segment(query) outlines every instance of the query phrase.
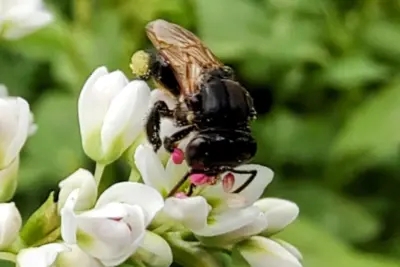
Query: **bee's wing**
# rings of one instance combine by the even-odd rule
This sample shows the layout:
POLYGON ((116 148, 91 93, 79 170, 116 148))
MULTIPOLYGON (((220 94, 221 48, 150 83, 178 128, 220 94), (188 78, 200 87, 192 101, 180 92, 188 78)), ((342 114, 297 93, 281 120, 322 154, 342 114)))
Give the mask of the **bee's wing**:
POLYGON ((162 20, 155 20, 146 26, 147 35, 155 47, 159 52, 168 62, 171 66, 180 85, 182 94, 188 95, 196 93, 198 89, 196 83, 204 69, 211 69, 223 66, 219 59, 206 47, 196 35, 178 25, 162 20))

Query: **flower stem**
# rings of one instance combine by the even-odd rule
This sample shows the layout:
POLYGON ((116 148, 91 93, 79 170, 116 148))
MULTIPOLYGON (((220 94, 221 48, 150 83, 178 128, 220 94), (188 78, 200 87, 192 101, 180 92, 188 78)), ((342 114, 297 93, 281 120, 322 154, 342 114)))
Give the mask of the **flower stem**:
POLYGON ((141 176, 137 169, 135 168, 131 168, 131 173, 130 171, 129 179, 127 179, 131 182, 137 182, 139 181, 141 176))
POLYGON ((99 185, 100 184, 103 173, 106 166, 105 164, 97 163, 96 164, 94 177, 97 185, 98 187, 99 185))
POLYGON ((12 253, 8 252, 0 252, 0 259, 3 260, 9 261, 12 262, 16 262, 16 255, 12 253))

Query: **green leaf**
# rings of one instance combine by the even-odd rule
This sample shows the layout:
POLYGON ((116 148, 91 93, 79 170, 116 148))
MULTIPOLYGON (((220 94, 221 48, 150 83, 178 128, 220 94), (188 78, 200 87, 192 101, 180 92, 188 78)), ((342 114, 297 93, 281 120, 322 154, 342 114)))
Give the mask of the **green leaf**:
POLYGON ((33 110, 38 128, 36 134, 29 139, 25 148, 25 156, 30 160, 21 160, 21 169, 20 176, 19 191, 30 190, 34 184, 52 181, 58 181, 64 178, 81 166, 85 158, 81 146, 77 116, 77 100, 71 96, 57 93, 50 93, 43 96, 41 100, 33 110))
POLYGON ((379 232, 381 226, 377 218, 362 206, 344 196, 340 195, 314 183, 304 181, 300 184, 287 183, 279 188, 279 194, 274 194, 274 196, 285 196, 285 198, 289 198, 299 205, 301 213, 320 225, 326 231, 347 242, 358 243, 369 241, 376 237, 379 232))
POLYGON ((302 266, 313 267, 336 267, 340 266, 363 267, 399 267, 400 261, 390 260, 374 254, 359 253, 355 251, 322 228, 305 217, 300 217, 297 221, 278 235, 278 237, 283 239, 296 246, 303 255, 304 261, 302 266))
POLYGON ((355 109, 338 135, 333 145, 332 155, 334 159, 344 159, 351 156, 357 156, 364 161, 360 162, 360 167, 381 162, 389 162, 395 158, 398 152, 398 148, 400 144, 400 126, 399 122, 400 114, 400 83, 395 83, 390 87, 383 90, 368 99, 361 105, 355 109))
MULTIPOLYGON (((61 222, 60 218, 58 214, 57 205, 54 201, 54 192, 52 192, 46 201, 42 206, 31 215, 25 224, 20 233, 20 235, 26 245, 31 246, 36 243, 45 238, 50 234, 51 234, 59 227, 61 222)), ((48 239, 49 243, 57 239, 58 236, 55 236, 54 240, 49 240, 48 239)))
POLYGON ((341 58, 340 58, 331 63, 324 71, 324 80, 330 85, 337 86, 341 88, 348 89, 355 87, 362 86, 370 82, 374 82, 381 81, 387 78, 388 72, 388 68, 374 61, 370 58, 365 55, 353 55, 341 58))

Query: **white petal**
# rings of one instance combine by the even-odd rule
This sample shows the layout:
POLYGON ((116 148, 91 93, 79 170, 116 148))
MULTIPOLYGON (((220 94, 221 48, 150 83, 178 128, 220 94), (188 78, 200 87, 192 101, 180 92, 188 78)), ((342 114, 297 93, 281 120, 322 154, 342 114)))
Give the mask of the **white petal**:
POLYGON ((136 80, 131 82, 121 90, 121 91, 112 101, 103 122, 103 127, 101 133, 101 139, 105 153, 110 153, 109 150, 117 149, 114 147, 121 143, 122 147, 118 150, 121 155, 133 142, 142 129, 143 122, 150 96, 150 89, 145 82, 136 80))
POLYGON ((168 192, 182 179, 189 170, 189 166, 187 165, 186 161, 184 161, 180 164, 175 164, 170 157, 166 165, 167 181, 168 179, 169 185, 168 192))
POLYGON ((64 206, 65 202, 72 191, 79 188, 79 194, 75 204, 75 211, 82 211, 93 207, 96 201, 97 197, 97 186, 94 178, 92 174, 88 171, 84 169, 79 169, 65 179, 59 183, 59 188, 61 189, 59 194, 58 209, 60 210, 64 206))
MULTIPOLYGON (((273 175, 272 170, 266 167, 259 165, 250 164, 248 165, 239 166, 236 170, 257 170, 257 174, 253 181, 242 191, 238 194, 241 199, 243 199, 242 204, 238 206, 245 207, 252 205, 263 193, 267 185, 272 181, 273 175)), ((229 202, 233 198, 232 194, 225 192, 223 188, 221 182, 216 185, 212 186, 208 186, 201 194, 207 199, 211 199, 213 209, 217 210, 220 212, 229 208, 232 206, 229 202)), ((247 174, 234 174, 235 178, 235 183, 232 192, 242 185, 250 176, 247 174)), ((224 177, 224 174, 220 177, 224 177)))
POLYGON ((269 224, 267 229, 262 233, 266 235, 270 235, 276 233, 280 231, 296 219, 299 213, 299 207, 293 202, 287 200, 275 198, 265 198, 255 202, 254 205, 260 208, 267 217, 269 224))
POLYGON ((301 262, 303 259, 302 253, 294 246, 291 244, 283 240, 279 239, 274 239, 274 241, 276 241, 278 243, 288 251, 294 256, 301 262))
POLYGON ((1 169, 7 166, 17 157, 26 141, 28 135, 29 123, 29 118, 30 114, 29 105, 24 99, 17 97, 19 98, 12 98, 0 99, 0 161, 0 169, 1 169))
POLYGON ((29 267, 33 265, 36 267, 49 267, 53 266, 54 262, 56 261, 57 257, 61 252, 67 251, 70 249, 66 245, 62 244, 53 243, 49 244, 36 248, 30 248, 21 250, 17 256, 17 267, 29 267))
POLYGON ((9 203, 1 203, 0 206, 0 248, 5 248, 9 246, 17 237, 22 224, 22 219, 20 214, 17 208, 13 202, 9 203))
POLYGON ((8 201, 13 197, 17 187, 17 182, 19 166, 19 157, 18 155, 11 164, 4 169, 0 171, 0 202, 4 202, 8 201))
POLYGON ((101 127, 103 119, 103 115, 106 114, 102 108, 102 114, 97 113, 96 108, 97 110, 96 103, 94 103, 94 85, 99 78, 108 75, 108 71, 106 67, 102 66, 97 68, 90 76, 87 80, 82 89, 78 101, 78 113, 81 135, 83 139, 92 131, 97 128, 101 127))
POLYGON ((199 240, 203 243, 212 246, 220 246, 225 247, 223 246, 234 244, 250 237, 258 234, 266 228, 268 224, 266 217, 261 211, 258 216, 251 223, 231 232, 216 236, 206 237, 198 236, 199 240))
POLYGON ((102 267, 103 265, 96 259, 92 257, 79 248, 77 245, 68 245, 69 251, 65 251, 59 254, 56 261, 56 267, 68 267, 73 266, 94 267, 102 267))
POLYGON ((198 230, 193 230, 194 233, 199 236, 216 236, 234 231, 244 226, 249 224, 255 220, 260 215, 260 211, 257 207, 252 206, 242 209, 231 209, 219 214, 210 214, 208 220, 208 224, 205 228, 198 230))
POLYGON ((168 243, 160 236, 150 231, 147 231, 144 239, 142 244, 140 245, 140 249, 133 255, 134 259, 138 259, 144 262, 148 266, 157 266, 161 267, 165 266, 169 266, 173 263, 173 258, 172 251, 168 243))
POLYGON ((0 84, 0 98, 3 98, 8 96, 8 92, 7 88, 4 84, 0 84))
POLYGON ((3 34, 4 38, 13 40, 23 37, 48 24, 53 20, 53 15, 46 10, 33 10, 28 6, 20 5, 8 11, 4 19, 8 21, 9 27, 8 26, 3 34))
POLYGON ((135 159, 135 164, 141 174, 143 180, 145 184, 155 188, 165 196, 168 192, 172 184, 169 180, 166 172, 160 160, 157 155, 151 147, 146 145, 141 145, 136 149, 134 157, 135 159))
POLYGON ((132 182, 122 182, 113 185, 106 190, 99 198, 96 205, 96 208, 101 207, 109 203, 114 202, 126 203, 132 205, 137 205, 141 207, 145 215, 145 222, 146 226, 149 224, 159 210, 161 210, 164 205, 164 201, 162 197, 158 191, 151 187, 143 184, 132 182))
POLYGON ((78 237, 78 243, 81 248, 94 257, 98 258, 105 266, 113 266, 121 264, 124 261, 134 252, 143 240, 145 233, 144 215, 141 207, 117 203, 110 203, 100 208, 78 215, 78 222, 81 233, 78 237), (85 238, 80 239, 84 234, 85 238))
POLYGON ((66 201, 63 207, 60 212, 61 218, 61 235, 63 240, 68 244, 76 244, 77 221, 76 216, 74 212, 75 205, 79 196, 79 189, 76 189, 71 192, 66 201))
POLYGON ((207 221, 207 217, 209 213, 210 208, 206 201, 203 197, 198 196, 181 199, 173 197, 166 199, 165 204, 163 211, 170 217, 182 223, 186 227, 192 230, 198 230, 202 229, 206 227, 207 221))
POLYGON ((264 266, 273 267, 300 267, 302 266, 298 260, 290 253, 284 248, 280 245, 272 240, 264 237, 255 236, 238 244, 237 248, 246 261, 253 267, 266 267, 264 266))

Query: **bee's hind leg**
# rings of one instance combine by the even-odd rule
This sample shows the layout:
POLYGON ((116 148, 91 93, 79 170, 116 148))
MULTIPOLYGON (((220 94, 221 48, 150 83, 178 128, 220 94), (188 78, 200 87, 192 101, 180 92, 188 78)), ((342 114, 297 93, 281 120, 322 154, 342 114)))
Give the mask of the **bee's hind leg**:
POLYGON ((157 150, 161 147, 162 143, 160 136, 160 128, 161 118, 173 118, 173 111, 168 108, 167 104, 163 101, 157 101, 152 108, 148 117, 146 124, 146 131, 147 137, 150 143, 153 145, 154 151, 159 151, 157 150))

